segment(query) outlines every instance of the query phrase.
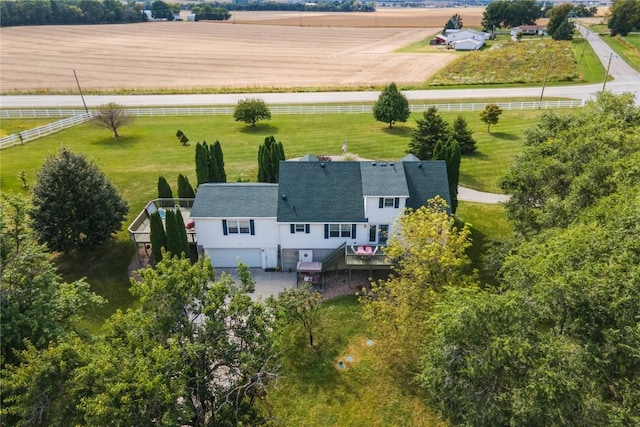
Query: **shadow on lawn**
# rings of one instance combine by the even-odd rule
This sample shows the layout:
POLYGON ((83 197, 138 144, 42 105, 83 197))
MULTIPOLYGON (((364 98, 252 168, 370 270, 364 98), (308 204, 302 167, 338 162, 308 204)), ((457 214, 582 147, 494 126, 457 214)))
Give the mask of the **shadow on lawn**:
POLYGON ((491 132, 490 135, 495 138, 503 140, 512 141, 517 141, 521 139, 519 136, 514 134, 502 132, 491 132))
POLYGON ((386 133, 390 135, 402 137, 411 137, 412 134, 414 129, 408 126, 406 126, 399 125, 389 128, 388 126, 382 130, 386 133))
MULTIPOLYGON (((112 136, 102 138, 94 141, 92 144, 95 145, 99 145, 105 148, 109 148, 120 149, 124 147, 130 147, 136 144, 142 140, 142 138, 138 136, 134 136, 122 135, 117 138, 112 136)), ((175 140, 171 140, 172 143, 181 144, 175 140)))
POLYGON ((256 124, 256 126, 250 126, 252 125, 245 126, 240 129, 240 132, 250 135, 254 135, 267 136, 274 135, 278 133, 278 127, 267 124, 256 124))

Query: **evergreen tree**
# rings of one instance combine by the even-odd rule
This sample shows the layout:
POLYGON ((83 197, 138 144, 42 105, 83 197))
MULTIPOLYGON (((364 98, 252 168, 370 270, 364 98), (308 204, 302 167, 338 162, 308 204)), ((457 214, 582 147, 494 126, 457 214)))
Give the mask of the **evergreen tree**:
POLYGON ((200 186, 201 184, 210 182, 208 156, 209 158, 209 150, 206 141, 203 141, 203 143, 198 142, 196 145, 195 156, 196 170, 197 182, 197 186, 200 186))
POLYGON ((259 147, 258 154, 258 182, 267 182, 274 183, 278 182, 279 174, 279 162, 285 159, 284 149, 282 143, 277 141, 274 136, 269 136, 265 138, 264 144, 259 147))
POLYGON ((451 208, 452 212, 455 213, 457 208, 457 195, 458 191, 460 160, 461 162, 460 151, 460 147, 458 143, 455 139, 451 138, 446 141, 439 141, 434 150, 434 160, 444 160, 446 164, 448 181, 450 194, 451 208))
POLYGON ((179 173, 178 178, 178 198, 195 198, 195 193, 187 177, 179 173))
MULTIPOLYGON (((173 199, 173 194, 170 186, 166 179, 161 175, 158 180, 157 186, 158 192, 158 199, 173 199)), ((173 206, 173 200, 160 200, 160 206, 173 206)))
POLYGON ((212 159, 216 164, 215 171, 216 169, 216 175, 213 182, 227 182, 227 179, 224 167, 224 160, 220 142, 216 141, 211 147, 212 159))
POLYGON ((427 111, 423 113, 423 118, 416 121, 417 127, 409 144, 409 148, 408 152, 413 154, 422 160, 432 160, 434 153, 434 149, 439 141, 446 142, 452 134, 448 124, 441 116, 437 114, 437 109, 431 106, 427 111))
POLYGON ((216 155, 214 147, 215 143, 208 146, 207 164, 209 172, 209 182, 216 182, 219 176, 218 167, 218 163, 215 157, 216 155))
POLYGON ((37 176, 37 181, 33 189, 33 208, 29 214, 36 234, 40 243, 46 243, 50 250, 68 252, 77 249, 85 249, 101 244, 110 238, 112 234, 120 229, 128 211, 128 205, 111 182, 96 165, 88 161, 84 155, 75 154, 63 147, 57 156, 53 156, 47 159, 37 176))
POLYGON ((188 241, 187 234, 183 217, 180 209, 176 209, 175 213, 175 217, 176 223, 179 239, 178 243, 181 248, 180 248, 179 252, 184 254, 184 257, 188 259, 190 258, 190 246, 188 241))
POLYGON ((151 214, 149 219, 150 223, 150 235, 152 254, 155 265, 161 261, 162 261, 162 249, 166 248, 167 238, 165 230, 162 219, 159 212, 156 211, 151 214))
POLYGON ((460 149, 461 154, 470 154, 476 151, 476 142, 472 135, 473 135, 473 131, 468 128, 468 124, 465 118, 460 114, 454 121, 452 126, 453 130, 453 138, 459 143, 460 149))
POLYGON ((176 211, 172 209, 167 209, 165 216, 166 238, 166 246, 167 252, 169 252, 171 257, 176 256, 180 257, 183 251, 183 247, 181 239, 180 231, 178 228, 178 223, 176 213, 176 211))
POLYGON ((408 100, 397 88, 396 84, 392 82, 384 88, 373 107, 373 113, 375 120, 389 124, 390 129, 395 122, 406 122, 410 115, 410 110, 408 100))

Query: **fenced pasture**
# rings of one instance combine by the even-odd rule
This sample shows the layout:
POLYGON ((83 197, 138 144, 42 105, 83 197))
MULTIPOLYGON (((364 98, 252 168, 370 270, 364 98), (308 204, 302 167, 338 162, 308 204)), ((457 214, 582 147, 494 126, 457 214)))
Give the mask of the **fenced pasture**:
POLYGON ((0 48, 2 52, 2 71, 0 82, 2 93, 74 93, 78 91, 73 71, 77 72, 82 89, 88 92, 112 90, 155 90, 259 88, 328 88, 381 86, 393 81, 399 84, 420 84, 456 57, 446 53, 413 54, 395 52, 400 48, 429 38, 442 29, 447 19, 455 13, 462 14, 465 26, 479 25, 483 8, 460 8, 456 9, 389 9, 368 13, 235 12, 229 22, 157 22, 115 25, 10 27, 0 29, 0 48))

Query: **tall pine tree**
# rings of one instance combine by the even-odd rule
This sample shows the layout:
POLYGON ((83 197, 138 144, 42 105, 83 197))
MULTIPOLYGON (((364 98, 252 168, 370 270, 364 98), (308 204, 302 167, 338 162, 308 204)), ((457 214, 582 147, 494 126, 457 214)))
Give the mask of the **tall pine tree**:
POLYGON ((201 184, 210 182, 209 169, 209 160, 208 162, 209 154, 209 150, 206 141, 203 141, 203 143, 198 142, 196 145, 195 156, 196 171, 197 181, 197 186, 200 186, 201 184))
POLYGON ((179 257, 183 250, 183 247, 181 243, 180 230, 179 232, 176 216, 176 212, 172 209, 167 209, 165 218, 166 236, 166 248, 169 253, 171 257, 177 256, 179 257))
POLYGON ((158 199, 169 199, 169 200, 160 200, 160 206, 172 206, 174 201, 170 200, 173 199, 173 194, 170 186, 166 179, 162 176, 159 176, 157 185, 158 193, 158 199))
POLYGON ((162 248, 165 248, 167 239, 162 219, 159 212, 157 211, 150 214, 150 235, 152 254, 154 263, 156 264, 162 261, 162 248))
POLYGON ((460 147, 461 154, 470 154, 476 151, 476 142, 473 136, 473 131, 468 128, 468 124, 465 118, 460 114, 454 121, 452 126, 453 130, 453 137, 458 143, 460 147))
POLYGON ((451 209, 454 214, 456 210, 458 201, 457 198, 458 191, 459 173, 460 164, 461 160, 460 147, 458 143, 455 139, 451 138, 446 141, 439 141, 435 147, 433 159, 436 160, 444 160, 446 164, 448 181, 450 193, 451 209))
POLYGON ((190 249, 183 217, 180 210, 178 208, 175 212, 175 217, 177 229, 177 234, 179 238, 178 242, 175 246, 180 246, 180 253, 184 254, 184 258, 190 258, 190 249))
POLYGON ((433 158, 434 151, 435 147, 439 141, 446 142, 452 134, 448 123, 438 114, 436 107, 430 107, 423 115, 421 119, 416 120, 417 127, 413 134, 412 139, 409 144, 409 148, 408 152, 413 154, 422 160, 429 160, 433 158))
POLYGON ((269 136, 265 138, 264 144, 259 147, 258 156, 258 182, 262 182, 277 183, 279 175, 279 162, 285 159, 284 149, 282 143, 277 141, 274 136, 269 136))
POLYGON ((224 167, 224 160, 220 142, 216 141, 211 147, 211 161, 216 163, 215 164, 216 175, 212 177, 213 182, 227 182, 227 179, 224 167))

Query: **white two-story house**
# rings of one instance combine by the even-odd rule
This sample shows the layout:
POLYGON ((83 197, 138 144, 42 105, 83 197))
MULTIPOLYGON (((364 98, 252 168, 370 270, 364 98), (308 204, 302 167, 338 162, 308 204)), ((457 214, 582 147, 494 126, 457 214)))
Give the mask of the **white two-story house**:
POLYGON ((396 219, 407 207, 418 208, 437 195, 450 203, 445 161, 421 161, 410 154, 399 162, 362 161, 358 162, 333 161, 322 162, 309 155, 298 161, 280 162, 279 184, 253 183, 236 183, 204 184, 199 187, 190 215, 194 223, 199 254, 208 254, 214 267, 236 267, 239 260, 251 267, 276 268, 295 271, 301 262, 325 263, 324 268, 389 268, 380 248, 385 245, 396 219))

